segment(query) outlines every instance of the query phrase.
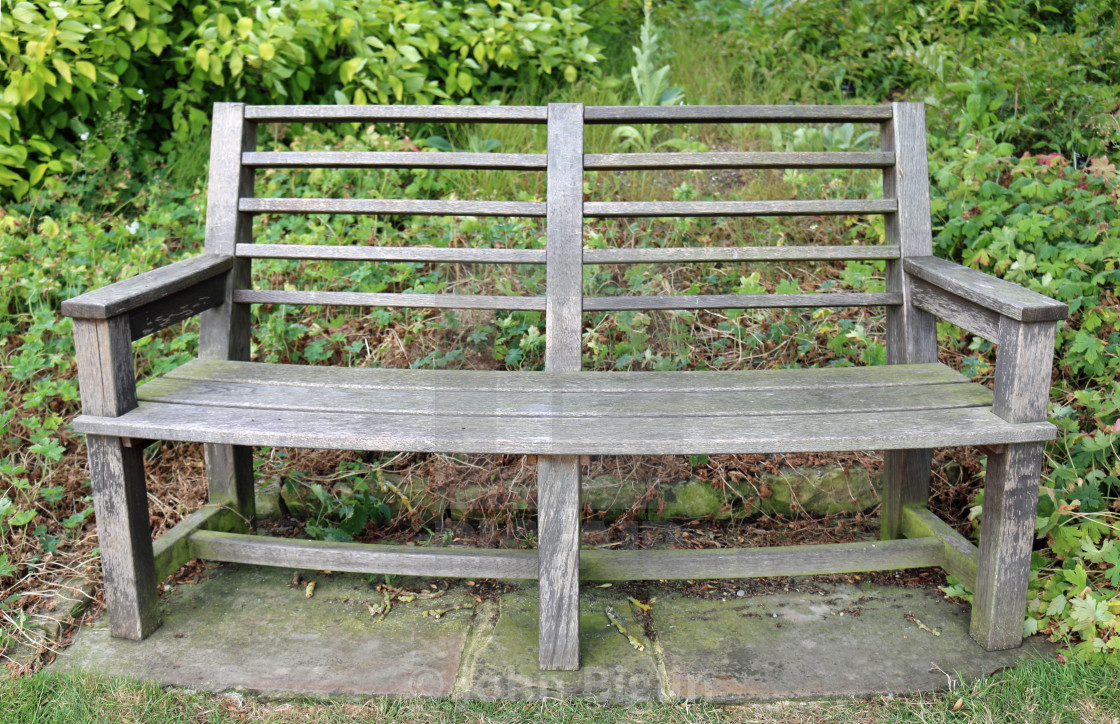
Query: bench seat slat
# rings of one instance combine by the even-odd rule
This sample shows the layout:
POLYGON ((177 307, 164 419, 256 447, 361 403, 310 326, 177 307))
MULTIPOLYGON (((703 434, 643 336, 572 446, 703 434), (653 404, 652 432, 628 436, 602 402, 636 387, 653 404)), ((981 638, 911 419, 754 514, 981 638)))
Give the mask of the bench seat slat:
POLYGON ((287 290, 235 290, 233 296, 235 303, 261 303, 317 305, 358 306, 460 309, 519 310, 542 311, 546 308, 544 297, 491 296, 466 294, 376 293, 287 290))
POLYGON ((884 306, 900 305, 903 301, 901 293, 868 293, 839 292, 833 293, 725 295, 670 295, 585 297, 582 308, 587 312, 602 311, 649 310, 793 308, 822 308, 884 306))
POLYGON ((551 414, 566 417, 733 417, 777 414, 841 414, 851 412, 892 411, 991 406, 992 392, 981 385, 965 382, 938 385, 867 387, 858 395, 839 387, 701 392, 530 392, 480 391, 469 388, 449 388, 438 390, 379 390, 288 385, 284 386, 164 378, 150 382, 138 389, 138 398, 144 401, 231 408, 434 415, 456 415, 478 417, 534 417, 551 414))
POLYGON ((366 390, 444 390, 464 389, 492 392, 612 392, 616 393, 671 392, 675 393, 791 389, 839 389, 950 384, 968 381, 967 377, 939 363, 863 367, 664 372, 600 371, 563 372, 518 372, 487 370, 447 370, 334 367, 195 359, 167 373, 168 378, 265 385, 281 385, 366 390))
POLYGON ((966 445, 992 445, 1054 439, 1055 427, 1047 422, 1009 424, 985 408, 841 414, 765 415, 750 417, 577 418, 534 417, 510 418, 367 413, 336 413, 246 409, 143 402, 137 408, 117 418, 78 416, 73 429, 87 434, 256 446, 359 450, 559 455, 787 453, 946 447, 966 445))

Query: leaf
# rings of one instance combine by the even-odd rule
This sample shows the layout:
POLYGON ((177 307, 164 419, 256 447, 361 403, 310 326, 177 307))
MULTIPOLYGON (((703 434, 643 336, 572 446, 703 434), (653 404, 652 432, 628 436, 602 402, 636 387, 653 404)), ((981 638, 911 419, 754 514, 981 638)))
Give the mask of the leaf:
POLYGON ((276 51, 275 47, 269 42, 261 42, 258 47, 258 54, 262 60, 269 61, 275 57, 276 51))
POLYGON ((9 521, 12 526, 20 527, 25 525, 35 518, 37 514, 35 510, 21 510, 12 515, 9 521))
POLYGON ((1060 594, 1052 600, 1051 600, 1045 612, 1045 616, 1058 616, 1064 611, 1067 605, 1067 598, 1063 595, 1060 594))
POLYGON ((236 26, 239 37, 243 40, 248 38, 251 32, 253 25, 253 19, 249 17, 243 17, 237 20, 236 26))
POLYGON ((72 80, 71 71, 69 65, 59 57, 55 56, 52 59, 52 63, 59 74, 68 84, 72 84, 72 80))
POLYGON ((208 49, 204 47, 200 47, 197 51, 195 57, 195 61, 198 68, 204 72, 208 72, 210 65, 210 54, 208 49))
POLYGON ((217 27, 219 35, 224 39, 229 37, 232 31, 232 25, 229 19, 229 17, 223 14, 218 14, 217 27))
POLYGON ((1108 609, 1107 603, 1091 597, 1083 598, 1077 598, 1072 601, 1070 617, 1072 630, 1081 632, 1086 634, 1092 632, 1097 624, 1105 625, 1112 622, 1116 617, 1108 609))
POLYGON ((20 78, 19 85, 19 90, 20 98, 23 103, 28 103, 35 97, 38 91, 38 82, 31 74, 25 74, 20 78))
POLYGON ((340 66, 340 79, 343 84, 349 84, 360 69, 361 69, 365 62, 364 58, 354 58, 344 62, 340 66))
POLYGON ((75 67, 80 74, 86 77, 95 83, 97 79, 97 71, 94 65, 87 61, 75 61, 75 67))

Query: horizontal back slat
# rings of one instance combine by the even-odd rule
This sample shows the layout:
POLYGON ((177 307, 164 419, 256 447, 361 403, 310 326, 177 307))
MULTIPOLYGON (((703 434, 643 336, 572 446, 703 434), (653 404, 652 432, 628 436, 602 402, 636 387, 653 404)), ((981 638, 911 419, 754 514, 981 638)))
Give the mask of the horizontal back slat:
POLYGON ((547 106, 399 105, 369 105, 353 106, 331 105, 314 106, 292 105, 278 105, 256 106, 250 105, 245 107, 245 118, 252 121, 265 122, 468 122, 495 123, 523 123, 542 124, 547 122, 547 106))
POLYGON ((699 106, 586 106, 583 118, 587 124, 640 123, 733 123, 760 122, 775 123, 786 122, 879 122, 891 120, 894 114, 890 105, 861 106, 781 105, 699 106))
POLYGON ((902 305, 902 295, 898 293, 841 293, 730 295, 681 295, 585 297, 583 305, 584 311, 692 310, 702 309, 815 308, 889 306, 902 305))
POLYGON ((652 201, 630 202, 584 202, 584 216, 591 218, 629 217, 697 217, 720 216, 756 216, 882 214, 896 212, 897 204, 894 199, 860 199, 856 200, 772 200, 736 201, 652 201))
POLYGON ((594 249, 584 250, 584 264, 636 264, 651 263, 781 261, 879 260, 900 258, 900 249, 895 245, 875 246, 832 246, 828 247, 810 246, 775 247, 704 247, 594 249))
POLYGON ((547 154, 432 152, 415 152, 247 152, 242 154, 242 165, 255 168, 394 168, 417 169, 426 168, 457 169, 542 170, 547 168, 547 154))
POLYGON ((492 296, 461 294, 430 294, 374 293, 322 291, 254 290, 247 289, 234 291, 234 302, 258 304, 267 303, 282 304, 412 308, 424 308, 545 311, 545 299, 541 297, 492 296))
POLYGON ((656 170, 679 169, 726 169, 801 168, 837 169, 844 168, 886 168, 894 165, 894 154, 882 152, 680 152, 676 153, 620 153, 584 154, 584 170, 656 170))
POLYGON ((239 257, 254 258, 349 261, 396 262, 471 263, 492 264, 544 264, 546 251, 542 250, 526 249, 450 248, 418 247, 398 247, 276 244, 238 244, 235 251, 239 257))
POLYGON ((239 211, 251 213, 314 213, 337 214, 389 214, 412 215, 455 216, 546 217, 546 206, 544 202, 432 200, 358 199, 274 198, 251 198, 240 198, 238 207, 239 211))

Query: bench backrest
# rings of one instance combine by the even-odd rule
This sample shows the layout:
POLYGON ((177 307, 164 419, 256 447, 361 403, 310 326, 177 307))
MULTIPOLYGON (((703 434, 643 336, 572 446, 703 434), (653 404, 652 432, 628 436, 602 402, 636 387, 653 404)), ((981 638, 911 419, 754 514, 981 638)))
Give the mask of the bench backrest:
POLYGON ((546 369, 561 371, 580 369, 583 312, 634 310, 881 306, 887 309, 887 363, 935 362, 935 328, 932 316, 908 304, 908 283, 902 269, 903 258, 932 254, 924 107, 920 102, 873 106, 586 106, 566 103, 537 107, 495 106, 255 106, 221 102, 215 106, 206 228, 206 252, 236 257, 225 306, 204 314, 200 343, 202 356, 229 359, 249 359, 249 305, 256 303, 312 304, 543 311, 546 316, 546 369), (882 292, 641 296, 584 296, 584 264, 848 260, 886 260, 886 289, 882 292), (546 291, 544 297, 264 290, 252 288, 250 264, 256 258, 475 263, 546 264, 546 291), (251 216, 262 213, 447 215, 545 218, 547 229, 546 249, 447 248, 253 244, 251 216), (887 243, 869 246, 744 246, 679 248, 583 249, 585 218, 648 217, 843 215, 883 214, 887 243), (883 169, 882 198, 715 201, 584 201, 584 172, 675 169, 764 169, 768 168, 883 169), (417 168, 534 170, 547 173, 546 201, 289 198, 257 198, 253 189, 256 168, 417 168), (256 140, 257 124, 295 122, 547 123, 547 153, 317 152, 259 152, 256 140), (680 123, 876 123, 881 127, 879 152, 738 152, 584 153, 584 131, 587 124, 680 123))

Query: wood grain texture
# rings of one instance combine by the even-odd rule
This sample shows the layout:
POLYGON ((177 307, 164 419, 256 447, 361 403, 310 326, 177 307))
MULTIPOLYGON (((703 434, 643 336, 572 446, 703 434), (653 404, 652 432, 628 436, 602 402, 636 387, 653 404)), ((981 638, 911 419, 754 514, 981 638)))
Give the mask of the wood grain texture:
POLYGON ((901 532, 907 538, 935 537, 944 544, 945 560, 941 565, 946 572, 955 577, 971 590, 975 590, 979 552, 978 548, 962 535, 927 509, 922 505, 910 505, 903 509, 901 532))
POLYGON ((119 438, 89 435, 86 440, 102 570, 105 583, 105 597, 109 612, 110 632, 113 637, 141 640, 159 626, 158 598, 143 465, 143 450, 138 447, 125 447, 119 438))
POLYGON ((176 262, 108 285, 62 302, 61 311, 64 316, 87 319, 103 319, 127 313, 196 287, 201 283, 221 277, 232 268, 234 260, 230 255, 204 255, 176 262))
POLYGON ((173 324, 225 303, 227 280, 224 275, 202 281, 188 289, 177 292, 133 310, 129 314, 129 323, 131 338, 136 340, 163 329, 173 324))
POLYGON ((236 290, 234 302, 245 304, 284 304, 428 308, 510 310, 529 310, 544 311, 546 307, 545 297, 494 296, 463 294, 377 293, 312 291, 260 290, 236 290))
POLYGON ((75 319, 73 325, 79 385, 83 410, 85 414, 107 417, 115 417, 136 407, 137 402, 134 366, 131 345, 131 333, 128 320, 124 315, 105 319, 75 319))
POLYGON ((586 311, 713 309, 800 308, 828 308, 882 306, 888 307, 902 303, 902 295, 887 292, 875 293, 836 292, 832 293, 726 295, 680 295, 585 297, 582 308, 586 311))
POLYGON ((529 123, 542 124, 547 121, 547 109, 542 106, 448 105, 266 105, 258 106, 250 105, 245 108, 245 117, 254 121, 291 123, 320 121, 327 122, 467 122, 490 123, 529 123))
POLYGON ((774 246, 647 248, 587 249, 583 253, 584 264, 625 264, 739 261, 821 261, 844 260, 874 260, 898 258, 900 251, 898 245, 862 246, 774 246))
POLYGON ((534 417, 553 415, 560 417, 737 417, 782 414, 842 414, 852 412, 923 410, 992 406, 992 393, 982 385, 966 382, 935 385, 866 387, 857 395, 849 388, 805 386, 780 389, 752 389, 736 391, 592 392, 480 390, 447 386, 437 390, 358 389, 347 387, 254 384, 239 382, 198 381, 167 377, 149 382, 137 390, 140 401, 234 408, 428 415, 449 415, 491 417, 534 417))
POLYGON ((411 246, 393 247, 371 246, 269 244, 246 244, 237 246, 237 253, 240 257, 348 261, 512 264, 545 264, 547 252, 538 249, 470 248, 446 248, 411 246))
POLYGON ((894 199, 839 200, 772 200, 734 201, 650 201, 584 202, 584 215, 589 218, 642 217, 710 217, 818 215, 842 215, 887 214, 897 211, 894 199))
POLYGON ((1008 446, 1004 452, 989 454, 985 481, 984 512, 981 528, 978 569, 970 629, 970 635, 988 651, 1019 647, 1022 640, 1022 626, 1025 611, 1043 452, 1042 442, 1008 446))
POLYGON ((944 290, 919 278, 912 278, 909 284, 910 298, 913 305, 957 326, 990 341, 998 343, 1000 318, 999 314, 987 308, 944 290))
POLYGON ((665 550, 638 550, 628 551, 588 550, 582 552, 581 577, 586 580, 684 580, 808 575, 916 568, 943 565, 944 548, 936 537, 900 540, 742 549, 665 550))
POLYGON ((239 205, 240 210, 247 213, 366 214, 382 214, 449 216, 546 217, 546 204, 542 202, 435 200, 393 199, 340 199, 318 198, 242 198, 239 205))
POLYGON ((580 523, 580 500, 581 494, 578 456, 544 456, 538 460, 538 541, 540 598, 539 605, 539 667, 545 670, 575 670, 579 668, 579 596, 581 528, 580 523))
POLYGON ((208 502, 226 507, 236 513, 236 525, 226 528, 226 530, 248 531, 255 514, 255 479, 251 447, 243 446, 206 444, 204 448, 204 457, 206 466, 208 487, 208 502))
POLYGON ((420 152, 341 152, 247 152, 242 155, 242 165, 255 168, 393 168, 416 169, 485 169, 508 170, 545 170, 547 163, 546 154, 510 153, 420 152))
POLYGON ((587 106, 584 116, 587 124, 642 123, 736 123, 759 122, 771 123, 798 122, 872 122, 892 119, 892 107, 887 105, 701 105, 683 106, 587 106))
POLYGON ((880 535, 883 540, 895 539, 903 535, 903 516, 906 506, 917 504, 922 506, 928 504, 933 450, 928 449, 905 449, 884 451, 884 486, 882 499, 880 535))
POLYGON ((198 557, 209 560, 304 569, 397 575, 416 575, 438 577, 536 579, 538 574, 537 551, 475 549, 471 548, 430 548, 376 544, 311 541, 199 530, 189 536, 192 552, 198 557))
POLYGON ((1029 322, 1058 321, 1064 319, 1069 312, 1066 304, 1029 290, 1021 286, 949 261, 930 256, 923 256, 916 258, 907 257, 903 262, 906 273, 924 280, 935 286, 1014 320, 1029 322))
POLYGON ((514 426, 507 417, 400 415, 227 408, 141 402, 137 409, 117 418, 80 415, 73 423, 77 432, 131 437, 260 446, 364 450, 563 455, 787 453, 986 445, 1054 439, 1055 427, 1047 422, 1008 423, 984 407, 924 411, 920 416, 911 411, 832 414, 791 414, 733 417, 521 417, 514 426))
POLYGON ((548 371, 578 371, 581 365, 582 321, 583 171, 583 106, 579 104, 550 104, 548 130, 547 253, 546 306, 546 341, 545 366, 548 371))
POLYGON ((163 581, 196 556, 190 546, 189 536, 199 530, 208 530, 227 531, 238 530, 240 518, 229 508, 213 504, 207 504, 181 521, 153 542, 153 550, 155 577, 156 581, 163 581))
POLYGON ((894 154, 879 152, 679 152, 675 153, 621 153, 585 154, 584 167, 588 171, 611 170, 713 169, 818 168, 822 169, 845 168, 885 168, 894 165, 894 154))
POLYGON ((1030 422, 1046 420, 1051 385, 1056 327, 1054 322, 1018 323, 1005 317, 1000 320, 1000 325, 995 374, 993 412, 1009 422, 1030 422))

